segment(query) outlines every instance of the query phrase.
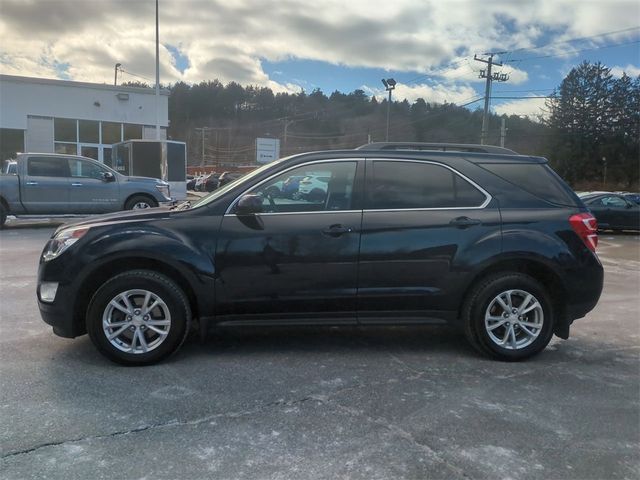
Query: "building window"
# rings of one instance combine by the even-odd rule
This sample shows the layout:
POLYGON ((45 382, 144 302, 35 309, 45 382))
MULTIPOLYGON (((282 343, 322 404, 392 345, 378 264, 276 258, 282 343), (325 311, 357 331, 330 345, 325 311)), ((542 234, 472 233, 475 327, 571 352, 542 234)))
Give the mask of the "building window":
POLYGON ((99 121, 79 120, 79 141, 82 143, 89 143, 98 144, 100 143, 99 132, 99 121))
POLYGON ((102 122, 102 144, 112 144, 120 142, 122 140, 121 136, 121 132, 122 128, 120 123, 106 122, 102 122))
POLYGON ((67 154, 76 155, 77 153, 77 144, 73 143, 64 143, 56 142, 55 145, 55 153, 62 154, 67 154))
POLYGON ((143 139, 142 130, 142 125, 128 124, 124 124, 124 140, 137 139, 143 139))
POLYGON ((77 133, 77 124, 76 120, 67 119, 59 118, 54 118, 54 137, 55 141, 60 142, 78 142, 77 133))
POLYGON ((24 149, 24 131, 17 129, 8 129, 2 128, 0 131, 0 161, 14 157, 17 152, 22 152, 24 149))

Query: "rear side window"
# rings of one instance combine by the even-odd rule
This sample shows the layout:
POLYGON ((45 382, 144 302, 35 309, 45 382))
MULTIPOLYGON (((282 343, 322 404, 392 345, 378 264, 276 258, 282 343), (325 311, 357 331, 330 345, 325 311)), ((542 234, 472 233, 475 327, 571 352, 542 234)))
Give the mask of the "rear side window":
POLYGON ((367 189, 368 193, 368 209, 400 209, 425 208, 480 207, 486 200, 485 195, 463 178, 447 168, 434 164, 414 162, 388 161, 373 161, 373 173, 370 184, 367 189))
POLYGON ((533 195, 549 202, 561 205, 576 206, 576 200, 574 195, 570 189, 558 175, 547 164, 521 163, 498 163, 494 164, 482 164, 481 166, 487 170, 533 195))
POLYGON ((67 159, 60 157, 28 157, 27 172, 29 176, 60 177, 68 177, 69 173, 67 159))

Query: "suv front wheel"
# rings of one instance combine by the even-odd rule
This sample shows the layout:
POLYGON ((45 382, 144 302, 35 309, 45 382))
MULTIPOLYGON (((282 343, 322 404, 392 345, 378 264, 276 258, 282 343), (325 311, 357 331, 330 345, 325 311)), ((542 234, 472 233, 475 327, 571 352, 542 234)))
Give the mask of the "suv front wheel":
POLYGON ((544 349, 552 338, 554 328, 554 312, 549 296, 540 283, 528 275, 514 272, 504 272, 482 279, 471 291, 464 305, 462 313, 466 335, 470 343, 481 353, 501 360, 512 361, 522 360, 538 353, 544 349))
POLYGON ((100 287, 94 295, 89 306, 86 321, 87 331, 92 341, 99 351, 112 361, 126 365, 143 365, 155 363, 177 351, 187 337, 191 320, 191 310, 185 294, 174 282, 164 275, 149 270, 134 270, 114 276, 100 287))

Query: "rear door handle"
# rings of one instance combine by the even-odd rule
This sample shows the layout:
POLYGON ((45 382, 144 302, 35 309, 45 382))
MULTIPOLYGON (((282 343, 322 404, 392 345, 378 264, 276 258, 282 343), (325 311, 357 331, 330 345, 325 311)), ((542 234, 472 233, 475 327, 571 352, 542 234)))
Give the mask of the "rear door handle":
POLYGON ((340 224, 334 224, 322 230, 323 234, 333 237, 338 237, 346 233, 352 232, 352 228, 346 227, 340 224))
POLYGON ((457 227, 463 228, 478 225, 482 224, 481 220, 477 219, 472 219, 468 217, 464 216, 460 217, 458 217, 450 221, 450 225, 457 227))
POLYGON ((38 182, 34 181, 26 181, 26 185, 31 186, 38 185, 38 182))
POLYGON ((79 186, 83 186, 83 184, 81 183, 72 183, 71 185, 75 187, 79 186))

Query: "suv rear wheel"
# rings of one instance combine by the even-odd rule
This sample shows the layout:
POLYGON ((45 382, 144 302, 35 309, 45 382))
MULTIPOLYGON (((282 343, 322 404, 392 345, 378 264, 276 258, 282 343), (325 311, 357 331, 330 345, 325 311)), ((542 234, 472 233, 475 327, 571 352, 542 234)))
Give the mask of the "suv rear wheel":
POLYGON ((86 320, 87 331, 92 341, 99 351, 111 360, 124 365, 143 365, 155 363, 169 356, 178 350, 186 338, 190 328, 191 312, 187 298, 180 288, 166 276, 148 270, 135 270, 120 274, 109 280, 97 290, 90 303, 86 320))
POLYGON ((552 338, 554 328, 554 313, 549 296, 542 285, 530 276, 514 272, 505 272, 482 279, 472 290, 468 296, 462 312, 466 335, 471 344, 481 353, 501 360, 512 361, 522 360, 538 353, 544 349, 552 338))

